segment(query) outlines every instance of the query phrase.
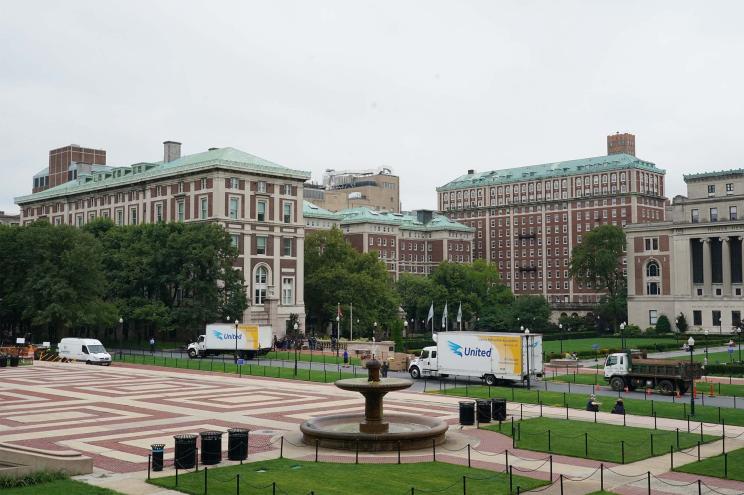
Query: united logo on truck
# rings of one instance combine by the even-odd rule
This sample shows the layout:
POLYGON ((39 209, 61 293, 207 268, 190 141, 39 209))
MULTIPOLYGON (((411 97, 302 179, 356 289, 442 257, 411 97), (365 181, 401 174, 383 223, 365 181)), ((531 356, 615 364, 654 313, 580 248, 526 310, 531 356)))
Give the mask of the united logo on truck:
POLYGON ((462 346, 452 341, 448 341, 448 345, 451 351, 456 355, 462 357, 467 356, 480 357, 484 357, 491 358, 492 349, 490 348, 486 350, 477 348, 471 347, 462 346))

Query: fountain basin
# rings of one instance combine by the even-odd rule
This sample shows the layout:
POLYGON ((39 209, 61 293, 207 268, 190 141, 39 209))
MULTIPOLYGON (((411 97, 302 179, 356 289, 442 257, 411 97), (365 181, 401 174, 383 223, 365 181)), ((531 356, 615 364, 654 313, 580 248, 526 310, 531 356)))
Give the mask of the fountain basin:
POLYGON ((438 445, 444 442, 448 424, 444 421, 433 418, 404 414, 387 414, 383 417, 387 426, 387 431, 382 433, 368 433, 363 431, 366 418, 364 414, 343 414, 318 417, 307 420, 300 427, 303 434, 303 442, 309 445, 327 448, 347 450, 378 451, 394 451, 398 449, 406 450, 429 449, 434 444, 438 445))

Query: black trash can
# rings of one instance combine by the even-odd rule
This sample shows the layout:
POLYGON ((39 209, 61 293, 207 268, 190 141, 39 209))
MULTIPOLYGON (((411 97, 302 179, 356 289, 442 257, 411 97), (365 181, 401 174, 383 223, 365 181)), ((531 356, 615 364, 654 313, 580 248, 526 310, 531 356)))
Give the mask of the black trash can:
POLYGON ((221 437, 223 433, 218 431, 206 431, 200 433, 201 439, 201 462, 205 465, 211 465, 221 463, 221 437))
POLYGON ((4 355, 0 355, 0 367, 7 367, 8 361, 8 357, 4 355))
POLYGON ((163 470, 164 462, 164 452, 165 444, 152 444, 151 447, 152 451, 151 464, 152 471, 158 472, 163 470))
POLYGON ((466 401, 468 402, 462 401, 464 402, 459 402, 459 420, 460 424, 466 426, 473 425, 475 421, 475 402, 466 401))
POLYGON ((196 462, 196 442, 197 436, 190 434, 174 435, 175 443, 174 464, 177 469, 190 469, 194 467, 196 462))
POLYGON ((10 356, 9 361, 10 366, 13 367, 18 367, 19 365, 20 360, 19 356, 10 356))
POLYGON ((500 398, 491 398, 492 412, 492 418, 496 421, 506 421, 507 415, 506 399, 500 398))
POLYGON ((231 428, 233 429, 228 429, 228 460, 235 461, 246 460, 248 456, 249 429, 231 428))
POLYGON ((477 418, 479 423, 489 423, 491 420, 491 402, 488 400, 477 400, 476 403, 477 418))

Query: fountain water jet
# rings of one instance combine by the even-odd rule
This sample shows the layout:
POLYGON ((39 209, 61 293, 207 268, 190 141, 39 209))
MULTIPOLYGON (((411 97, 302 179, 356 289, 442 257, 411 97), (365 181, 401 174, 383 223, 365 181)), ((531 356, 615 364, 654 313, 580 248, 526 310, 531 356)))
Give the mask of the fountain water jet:
POLYGON ((431 447, 433 441, 436 445, 444 442, 448 425, 444 421, 434 418, 404 414, 383 415, 383 398, 388 392, 405 389, 412 385, 411 379, 393 378, 380 378, 380 362, 372 358, 367 364, 368 378, 339 379, 334 384, 341 389, 356 391, 365 397, 365 415, 353 414, 329 415, 309 419, 302 424, 303 441, 307 444, 330 448, 353 450, 357 448, 364 451, 411 450, 431 447))

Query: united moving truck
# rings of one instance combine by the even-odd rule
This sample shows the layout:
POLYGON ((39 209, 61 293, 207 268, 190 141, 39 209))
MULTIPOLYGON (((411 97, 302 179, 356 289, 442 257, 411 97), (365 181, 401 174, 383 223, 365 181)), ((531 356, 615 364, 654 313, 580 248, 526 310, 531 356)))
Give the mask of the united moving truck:
POLYGON ((247 324, 239 324, 237 331, 234 324, 226 324, 219 323, 206 325, 205 334, 198 337, 197 341, 189 344, 187 348, 188 355, 192 358, 223 354, 233 354, 237 353, 240 358, 252 358, 260 354, 265 354, 271 350, 273 343, 273 331, 271 326, 263 326, 247 324))
POLYGON ((419 356, 409 365, 409 372, 414 380, 423 376, 446 376, 450 375, 476 377, 483 379, 487 385, 494 385, 500 382, 521 382, 528 377, 528 361, 530 376, 543 376, 542 349, 542 336, 538 334, 475 332, 439 332, 433 336, 437 346, 425 347, 419 356))

